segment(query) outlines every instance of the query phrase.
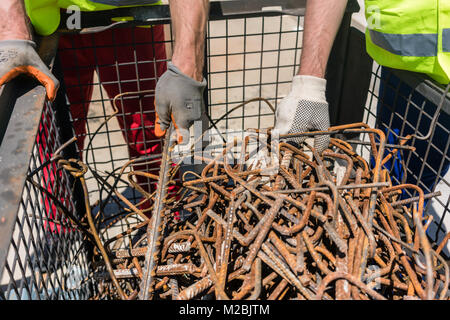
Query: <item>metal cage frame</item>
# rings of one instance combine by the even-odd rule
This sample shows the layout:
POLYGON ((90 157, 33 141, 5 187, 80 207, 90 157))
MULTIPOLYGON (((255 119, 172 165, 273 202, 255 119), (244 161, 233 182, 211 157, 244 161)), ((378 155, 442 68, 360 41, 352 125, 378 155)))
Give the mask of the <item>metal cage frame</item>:
MULTIPOLYGON (((52 165, 50 160, 62 145, 76 135, 73 126, 75 120, 70 113, 66 92, 73 84, 63 83, 54 104, 45 101, 45 89, 27 78, 19 78, 5 86, 0 97, 0 104, 7 110, 0 115, 0 177, 5 182, 1 197, 0 230, 0 275, 6 282, 0 284, 0 299, 89 299, 99 290, 89 261, 90 247, 83 245, 86 241, 76 232, 60 232, 50 245, 45 236, 49 224, 43 222, 53 208, 50 202, 60 200, 76 215, 83 215, 84 199, 79 186, 69 175, 62 173, 64 183, 55 185, 41 170, 52 165), (63 256, 62 262, 49 257, 43 267, 32 253, 43 254, 47 250, 54 250, 63 256), (45 191, 49 186, 58 195, 57 199, 49 199, 45 191), (45 142, 45 150, 36 142, 39 137, 45 142), (29 178, 39 176, 34 185, 29 178), (72 267, 76 259, 78 268, 72 267), (17 132, 26 132, 24 137, 17 132)), ((240 109, 228 114, 236 105, 265 92, 266 98, 276 106, 289 88, 290 78, 298 69, 301 47, 302 17, 306 1, 279 1, 280 7, 272 7, 273 1, 226 1, 212 2, 206 44, 206 61, 204 73, 208 81, 205 99, 210 119, 214 121, 227 114, 217 125, 219 132, 236 126, 240 132, 250 127, 263 128, 274 119, 272 113, 260 102, 255 102, 252 109, 240 109), (215 34, 214 24, 225 24, 225 33, 215 34), (255 21, 260 24, 257 32, 248 31, 255 21), (296 29, 290 30, 286 23, 289 16, 296 29), (258 50, 249 45, 251 39, 256 39, 258 50), (216 69, 219 59, 224 64, 224 69, 216 69), (230 67, 232 58, 237 61, 234 68, 230 67), (292 41, 282 40, 291 35, 292 41), (216 52, 219 47, 226 52, 216 52)), ((379 95, 379 83, 388 81, 365 52, 363 34, 350 27, 351 13, 360 10, 356 3, 351 1, 334 45, 327 71, 327 98, 330 103, 331 124, 364 121, 382 127, 383 123, 376 123, 378 102, 383 107, 383 97, 379 95)), ((99 114, 86 114, 86 137, 104 136, 107 144, 79 150, 74 142, 60 153, 66 159, 79 157, 80 151, 89 156, 92 164, 100 168, 112 164, 111 169, 101 169, 113 176, 120 164, 129 159, 126 141, 119 144, 111 143, 112 135, 121 135, 125 129, 110 126, 106 121, 111 111, 109 104, 113 100, 103 92, 104 81, 97 79, 90 84, 77 84, 97 87, 100 97, 81 102, 100 104, 99 114), (96 160, 96 155, 106 151, 106 160, 96 160), (115 148, 120 149, 120 158, 116 158, 115 148), (100 130, 98 122, 105 124, 100 130)), ((89 36, 96 33, 146 25, 165 25, 170 37, 165 39, 164 44, 169 51, 172 44, 169 6, 162 5, 153 7, 123 8, 97 13, 82 13, 82 30, 70 31, 61 23, 60 32, 69 38, 72 34, 89 36), (133 17, 132 21, 110 22, 117 17, 133 17)), ((429 103, 438 106, 445 90, 422 75, 395 70, 387 70, 429 103)), ((449 182, 444 177, 444 168, 448 158, 448 142, 441 148, 434 142, 425 150, 425 154, 410 152, 408 160, 415 156, 424 163, 420 172, 415 178, 419 186, 433 147, 441 155, 440 168, 434 169, 435 183, 425 189, 425 193, 434 193, 440 180, 448 187, 449 182)), ((53 65, 53 69, 59 80, 64 78, 64 61, 61 57, 61 50, 57 55, 58 35, 41 40, 40 53, 46 62, 53 65)), ((428 235, 436 241, 446 233, 445 224, 449 217, 450 199, 436 198, 442 214, 435 218, 433 233, 428 235)), ((94 202, 102 187, 92 176, 90 195, 94 202)), ((69 221, 59 211, 52 216, 63 227, 69 221)), ((443 100, 442 112, 450 114, 450 95, 443 100)), ((420 122, 413 124, 403 115, 404 130, 408 125, 417 130, 420 122)), ((367 152, 366 137, 362 136, 359 143, 361 153, 367 152)), ((133 61, 122 65, 154 64, 159 61, 133 61)), ((437 127, 448 135, 450 128, 438 121, 437 127)), ((130 200, 138 202, 140 195, 133 192, 126 195, 130 200)), ((390 84, 396 96, 404 97, 404 93, 390 84)), ((101 67, 109 67, 97 62, 92 67, 97 73, 101 67)), ((430 120, 434 116, 423 112, 421 118, 430 120)), ((151 79, 131 79, 139 81, 157 81, 157 76, 151 79)), ((119 205, 116 201, 110 200, 105 206, 119 205)), ((114 83, 120 86, 127 82, 119 79, 114 83)), ((90 48, 94 53, 98 46, 94 42, 90 48)), ((120 70, 120 62, 109 66, 120 70)), ((128 45, 143 45, 132 40, 128 45)), ((146 93, 143 98, 151 98, 153 93, 146 93)), ((126 111, 115 115, 125 117, 126 111)), ((62 22, 69 17, 63 15, 62 22)))

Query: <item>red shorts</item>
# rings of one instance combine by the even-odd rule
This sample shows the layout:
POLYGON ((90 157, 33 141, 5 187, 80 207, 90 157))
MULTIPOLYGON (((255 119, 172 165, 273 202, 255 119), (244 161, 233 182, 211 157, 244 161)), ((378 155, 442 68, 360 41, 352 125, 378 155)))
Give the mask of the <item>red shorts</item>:
MULTIPOLYGON (((136 27, 107 30, 99 33, 79 35, 63 35, 60 39, 58 54, 61 62, 66 90, 78 145, 81 155, 83 150, 87 131, 86 124, 94 86, 99 84, 94 83, 94 72, 97 72, 98 78, 108 97, 102 97, 103 102, 108 98, 111 104, 116 95, 126 92, 149 90, 154 90, 158 79, 166 70, 166 56, 163 26, 159 25, 151 28, 142 28, 136 27)), ((127 96, 122 100, 118 100, 119 113, 116 117, 127 145, 130 159, 142 156, 161 152, 161 140, 156 137, 154 133, 155 110, 153 94, 151 97, 139 98, 135 96, 127 96)), ((44 185, 51 192, 54 181, 54 170, 50 168, 44 172, 44 185)), ((45 196, 45 207, 50 219, 54 219, 58 215, 55 207, 45 196)), ((159 163, 144 166, 134 165, 133 170, 151 171, 157 175, 159 168, 159 163)), ((149 192, 149 186, 147 178, 137 176, 136 181, 149 192)), ((40 140, 40 151, 42 161, 47 160, 42 151, 46 149, 45 141, 40 140)), ((95 139, 107 139, 106 135, 98 135, 95 139)), ((49 227, 54 230, 51 222, 49 227)))
MULTIPOLYGON (((73 123, 78 140, 79 149, 83 150, 86 131, 86 121, 92 97, 94 72, 97 71, 99 80, 106 92, 111 103, 115 96, 121 93, 148 90, 154 90, 156 85, 156 74, 159 78, 166 69, 166 57, 163 26, 155 26, 151 28, 133 28, 115 29, 93 34, 62 36, 60 40, 59 53, 62 64, 67 96, 70 103, 73 123)), ((160 144, 154 134, 154 121, 155 117, 153 96, 140 99, 127 96, 122 102, 118 99, 119 113, 117 119, 129 149, 130 157, 136 157, 151 153, 160 152, 160 144)))

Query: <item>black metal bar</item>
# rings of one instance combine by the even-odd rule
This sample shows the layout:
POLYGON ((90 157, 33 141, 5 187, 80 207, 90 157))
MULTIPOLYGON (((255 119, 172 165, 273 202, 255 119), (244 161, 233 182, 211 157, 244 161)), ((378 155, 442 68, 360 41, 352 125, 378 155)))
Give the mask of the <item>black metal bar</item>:
MULTIPOLYGON (((81 12, 81 32, 97 32, 109 27, 137 25, 166 24, 170 22, 170 10, 168 5, 159 5, 155 6, 128 7, 102 11, 90 12, 81 12), (118 23, 112 19, 119 17, 133 17, 133 21, 125 23, 118 23)), ((268 0, 248 0, 244 1, 236 0, 234 1, 215 1, 210 3, 210 20, 235 19, 268 16, 279 16, 280 14, 303 15, 305 10, 306 0, 295 1, 291 0, 272 1, 268 0)), ((64 32, 80 32, 80 30, 67 30, 67 21, 72 16, 63 10, 59 29, 64 32)), ((347 8, 347 12, 355 12, 359 11, 359 6, 356 0, 349 0, 347 8)))

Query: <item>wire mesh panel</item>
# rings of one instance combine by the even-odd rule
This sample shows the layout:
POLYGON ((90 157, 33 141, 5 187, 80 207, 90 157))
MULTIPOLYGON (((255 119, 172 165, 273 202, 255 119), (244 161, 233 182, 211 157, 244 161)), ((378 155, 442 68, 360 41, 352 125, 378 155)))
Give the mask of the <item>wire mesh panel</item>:
MULTIPOLYGON (((303 25, 304 16, 278 15, 265 17, 255 17, 210 21, 208 25, 207 46, 208 114, 210 115, 209 132, 210 149, 213 156, 219 153, 221 148, 214 150, 213 146, 220 146, 223 141, 231 142, 234 137, 243 139, 249 129, 263 130, 274 126, 275 119, 274 112, 276 106, 289 92, 292 78, 298 70, 302 45, 303 25)), ((240 152, 240 146, 233 149, 237 159, 240 152)), ((255 151, 257 147, 257 142, 251 144, 249 148, 255 151)))
POLYGON ((298 70, 302 43, 302 37, 303 17, 280 15, 282 16, 249 18, 230 20, 213 21, 209 23, 207 43, 208 53, 209 112, 213 121, 217 123, 218 130, 224 133, 242 135, 243 131, 250 128, 262 129, 274 126, 274 114, 268 104, 262 101, 256 101, 239 108, 244 102, 260 97, 264 98, 274 106, 289 92, 292 78, 298 70))
POLYGON ((56 123, 54 110, 50 103, 46 103, 44 107, 30 160, 27 180, 24 187, 4 268, 0 280, 0 299, 16 300, 63 299, 86 299, 91 295, 92 283, 88 276, 89 272, 87 254, 83 236, 63 213, 62 208, 75 213, 72 197, 72 183, 66 172, 57 169, 57 165, 52 158, 62 143, 56 123))
MULTIPOLYGON (((144 199, 139 191, 150 193, 155 190, 155 180, 136 174, 131 178, 136 180, 137 188, 130 188, 126 175, 132 171, 142 171, 157 175, 159 170, 161 147, 161 140, 154 135, 155 110, 154 105, 154 90, 157 80, 166 69, 167 53, 171 51, 171 34, 169 26, 158 25, 151 27, 124 27, 96 33, 63 35, 60 40, 58 55, 61 62, 67 98, 71 113, 80 156, 90 169, 86 177, 90 202, 93 207, 93 214, 103 230, 102 237, 106 240, 119 233, 123 232, 137 222, 136 218, 128 217, 124 200, 136 204, 144 199), (147 160, 141 158, 148 155, 147 160)), ((139 207, 144 208, 149 204, 144 200, 139 207)), ((128 236, 120 247, 125 247, 129 240, 128 236)))
MULTIPOLYGON (((161 147, 161 140, 154 135, 155 114, 154 91, 158 78, 163 74, 171 57, 173 41, 170 23, 152 26, 140 27, 128 25, 99 32, 83 34, 63 34, 60 38, 57 56, 60 62, 66 98, 70 111, 80 157, 89 169, 86 175, 88 196, 99 234, 106 247, 112 252, 137 246, 143 239, 141 232, 127 232, 144 221, 141 217, 130 214, 130 205, 135 206, 147 214, 150 205, 144 196, 152 193, 155 189, 156 179, 136 174, 140 172, 157 175, 159 170, 161 147)), ((274 126, 273 106, 288 93, 291 79, 299 65, 303 18, 278 14, 273 17, 263 17, 209 21, 206 43, 206 68, 208 84, 207 98, 208 112, 221 136, 232 134, 242 135, 244 129, 253 128, 259 129, 274 126), (270 103, 256 101, 230 112, 248 99, 263 97, 270 103)), ((96 265, 91 280, 97 285, 93 297, 109 298, 110 282, 103 282, 105 270, 103 265, 96 265)), ((134 288, 123 288, 130 291, 134 288)))
MULTIPOLYGON (((70 104, 73 121, 81 156, 96 170, 113 172, 131 158, 153 151, 157 153, 161 150, 157 145, 160 141, 151 132, 154 126, 154 89, 157 79, 165 70, 166 62, 164 33, 162 25, 151 28, 124 28, 83 35, 62 35, 59 47, 59 56, 61 61, 68 100, 70 104), (116 117, 110 121, 104 121, 114 113, 116 117), (117 111, 113 107, 114 97, 116 101, 117 111)), ((91 193, 98 192, 101 186, 91 186, 91 193)))
MULTIPOLYGON (((62 34, 59 40, 57 58, 62 85, 60 92, 66 101, 67 109, 63 105, 53 106, 46 102, 30 162, 29 176, 24 189, 17 220, 2 277, 1 288, 1 299, 83 299, 102 296, 107 297, 108 286, 102 287, 102 266, 87 258, 86 241, 64 214, 75 211, 74 200, 75 184, 69 173, 58 165, 54 154, 63 142, 55 120, 55 107, 69 112, 79 155, 89 169, 86 175, 89 202, 103 242, 113 251, 128 248, 143 239, 141 234, 131 233, 124 237, 119 236, 143 220, 129 214, 130 203, 147 213, 147 204, 143 195, 151 194, 155 189, 156 179, 133 173, 138 171, 158 175, 162 141, 154 135, 155 114, 154 91, 158 78, 163 74, 171 57, 173 42, 170 24, 143 27, 125 26, 88 34, 62 34)), ((289 91, 289 82, 298 66, 301 46, 301 17, 281 16, 209 21, 206 45, 206 69, 209 88, 207 92, 208 111, 222 136, 227 130, 242 134, 244 129, 272 127, 274 121, 273 108, 267 108, 268 103, 255 102, 231 113, 231 109, 252 98, 263 97, 271 104, 275 104, 289 91)))
MULTIPOLYGON (((129 223, 136 223, 117 215, 109 217, 108 212, 127 212, 121 196, 145 209, 142 194, 135 188, 130 188, 124 174, 119 179, 121 170, 126 174, 138 170, 158 174, 161 140, 154 135, 154 89, 157 81, 164 71, 171 56, 173 41, 171 26, 167 24, 148 27, 123 27, 92 34, 75 34, 63 35, 60 42, 58 54, 62 64, 65 85, 81 156, 91 170, 87 179, 90 200, 94 207, 94 215, 100 211, 109 230, 103 235, 106 239, 119 232, 123 232, 129 228, 129 223), (129 161, 146 155, 154 159, 130 165, 129 161), (113 193, 111 186, 117 187, 113 193)), ((228 141, 231 135, 241 136, 245 128, 266 128, 274 125, 274 113, 266 102, 256 101, 239 108, 240 104, 253 98, 263 97, 273 106, 288 93, 293 75, 298 69, 301 50, 303 18, 285 15, 209 21, 206 43, 206 58, 208 89, 207 111, 220 134, 214 129, 210 132, 228 141)), ((132 176, 143 192, 152 192, 155 188, 155 181, 146 177, 132 176)), ((133 240, 131 236, 122 246, 133 240)))
MULTIPOLYGON (((382 129, 386 135, 388 144, 403 143, 408 146, 414 146, 414 150, 402 150, 383 166, 390 172, 394 184, 407 183, 417 185, 422 188, 425 194, 442 193, 426 202, 426 213, 429 219, 433 220, 428 229, 428 234, 432 240, 439 242, 450 230, 449 202, 450 198, 450 177, 448 173, 450 154, 449 150, 450 136, 450 118, 448 104, 450 100, 442 91, 433 90, 432 84, 413 85, 409 79, 410 75, 379 66, 375 64, 373 72, 363 121, 371 126, 382 129)), ((403 198, 417 196, 417 194, 408 194, 404 193, 403 198)), ((443 251, 448 256, 450 247, 443 251)), ((367 150, 362 150, 367 155, 367 150)))

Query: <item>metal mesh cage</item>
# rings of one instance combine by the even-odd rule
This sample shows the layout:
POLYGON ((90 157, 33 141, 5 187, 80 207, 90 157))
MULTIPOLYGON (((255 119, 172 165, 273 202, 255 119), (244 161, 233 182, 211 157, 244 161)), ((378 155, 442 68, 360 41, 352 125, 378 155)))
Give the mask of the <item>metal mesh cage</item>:
MULTIPOLYGON (((69 114, 76 138, 79 156, 91 169, 86 176, 90 202, 104 242, 140 221, 127 216, 125 200, 135 204, 141 201, 142 195, 119 173, 123 168, 127 174, 135 169, 158 174, 161 140, 154 136, 154 87, 171 57, 173 42, 171 26, 167 23, 141 27, 126 24, 97 33, 63 34, 60 40, 57 58, 60 62, 64 96, 67 105, 60 109, 69 114), (128 165, 129 161, 147 154, 147 161, 128 165)), ((53 203, 58 199, 68 210, 76 212, 76 189, 72 180, 65 171, 57 169, 54 162, 46 163, 63 143, 54 113, 56 106, 45 103, 28 171, 33 176, 25 184, 6 263, 2 275, 0 299, 88 299, 98 294, 97 275, 92 275, 85 241, 53 203), (54 194, 56 198, 50 198, 45 190, 54 194)), ((289 93, 292 77, 298 69, 302 46, 303 16, 278 15, 212 20, 208 23, 205 75, 209 83, 205 98, 208 107, 207 112, 215 127, 213 132, 226 140, 229 134, 240 136, 249 128, 263 129, 274 125, 274 115, 268 104, 258 100, 237 108, 245 102, 254 98, 262 97, 275 106, 289 93)), ((411 140, 416 151, 402 150, 402 163, 396 158, 385 166, 400 183, 403 178, 422 187, 426 194, 441 190, 442 196, 428 201, 427 209, 435 217, 428 233, 436 241, 448 232, 449 209, 448 180, 447 176, 449 133, 448 112, 441 112, 428 141, 411 140)), ((437 106, 423 91, 406 87, 403 77, 396 78, 389 72, 375 67, 362 120, 370 125, 405 135, 413 133, 426 135, 437 106)), ((137 183, 145 192, 155 190, 154 180, 139 176, 137 183)), ((125 248, 136 239, 134 235, 128 235, 114 244, 114 249, 125 248)), ((366 147, 362 144, 359 151, 368 156, 366 147)))
MULTIPOLYGON (((276 17, 249 18, 233 20, 215 21, 209 23, 208 48, 209 112, 213 121, 240 104, 253 98, 262 97, 275 105, 289 92, 292 79, 298 69, 299 65, 302 42, 303 17, 283 16, 276 17)), ((265 103, 258 101, 232 112, 224 119, 218 123, 219 130, 232 130, 240 131, 250 128, 266 128, 274 125, 274 114, 265 103)))
MULTIPOLYGON (((160 140, 153 135, 154 122, 153 89, 171 57, 173 42, 170 24, 149 27, 126 27, 88 34, 64 34, 59 40, 58 56, 64 81, 63 87, 76 137, 80 156, 96 174, 87 175, 87 183, 94 216, 101 211, 100 222, 106 231, 100 234, 105 241, 123 231, 136 221, 123 217, 124 203, 111 191, 112 187, 134 204, 141 200, 141 194, 117 177, 121 167, 130 160, 149 153, 156 159, 141 165, 129 166, 126 172, 136 169, 157 173, 159 169, 160 140)), ((51 201, 59 199, 69 211, 74 210, 72 191, 74 186, 64 170, 58 170, 55 162, 45 163, 62 143, 52 112, 55 107, 47 102, 28 171, 33 172, 34 186, 30 181, 26 184, 8 259, 3 274, 2 299, 85 299, 91 297, 98 291, 95 282, 97 278, 89 272, 83 240, 78 232, 64 229, 70 224, 51 201), (59 196, 51 200, 45 190, 59 196), (52 223, 59 227, 55 231, 49 227, 52 223)), ((228 20, 210 21, 208 26, 206 68, 208 84, 207 98, 208 112, 221 135, 234 131, 241 134, 244 129, 272 126, 274 122, 273 112, 264 103, 255 102, 229 113, 235 106, 255 97, 264 97, 274 105, 288 92, 290 80, 299 66, 303 18, 284 15, 271 17, 258 17, 228 20)), ((148 179, 142 179, 138 182, 145 190, 152 190, 155 184, 148 179)), ((114 249, 126 247, 131 237, 114 249)))
POLYGON ((0 298, 9 300, 72 299, 87 299, 91 294, 91 281, 88 277, 89 271, 85 239, 80 232, 75 229, 67 217, 57 208, 56 203, 71 212, 76 212, 72 199, 72 185, 70 177, 63 171, 57 170, 55 163, 50 160, 62 142, 59 133, 59 129, 56 124, 54 109, 50 103, 46 103, 43 110, 35 142, 30 159, 27 180, 24 187, 15 222, 10 244, 7 253, 1 280, 0 298))
MULTIPOLYGON (((154 137, 154 87, 170 59, 173 45, 171 27, 167 24, 149 28, 129 27, 114 29, 99 33, 80 35, 64 35, 60 42, 59 54, 74 125, 82 158, 94 172, 102 173, 103 177, 87 176, 91 204, 99 204, 94 212, 101 206, 102 212, 117 212, 125 209, 116 195, 111 195, 110 189, 104 182, 117 186, 116 190, 124 195, 130 201, 137 204, 141 199, 141 194, 134 189, 129 188, 127 183, 115 178, 124 164, 131 159, 147 154, 159 157, 161 140, 154 137), (114 118, 109 118, 114 112, 114 103, 118 107, 114 118)), ((252 98, 263 97, 274 105, 289 92, 292 77, 298 68, 301 46, 303 17, 282 15, 273 17, 261 17, 213 21, 209 21, 206 45, 206 65, 208 84, 207 99, 208 113, 223 138, 227 139, 226 134, 240 135, 248 128, 266 128, 274 125, 274 114, 267 105, 258 100, 230 113, 233 108, 252 98)), ((156 161, 152 164, 129 166, 124 173, 140 169, 157 175, 160 164, 156 161)), ((138 182, 146 190, 154 190, 154 182, 142 177, 138 182)), ((130 226, 122 220, 122 225, 115 228, 115 232, 123 232, 130 226)), ((111 224, 115 220, 105 217, 111 224)), ((111 234, 104 235, 107 239, 111 234)))
MULTIPOLYGON (((433 221, 430 226, 427 233, 433 241, 440 242, 449 231, 450 225, 450 218, 448 214, 450 197, 449 190, 449 176, 448 172, 450 155, 449 151, 450 131, 449 97, 444 95, 444 91, 435 86, 430 82, 423 82, 418 83, 412 80, 418 75, 382 67, 374 63, 367 101, 364 111, 363 122, 383 130, 387 138, 387 143, 396 144, 402 142, 416 150, 402 150, 383 166, 389 171, 393 182, 397 184, 406 183, 417 185, 422 188, 425 194, 442 193, 426 202, 426 214, 432 217, 433 221)), ((404 193, 403 198, 418 196, 414 193, 404 193)), ((368 156, 368 150, 362 147, 361 152, 368 156)), ((448 256, 449 254, 449 246, 444 252, 448 256)))

